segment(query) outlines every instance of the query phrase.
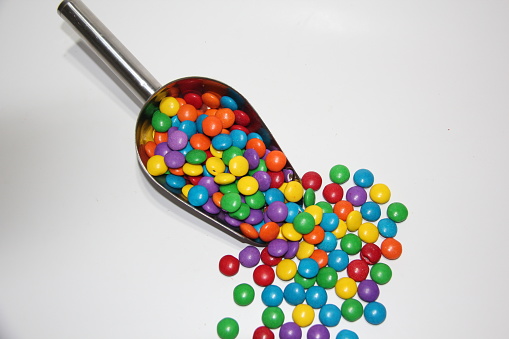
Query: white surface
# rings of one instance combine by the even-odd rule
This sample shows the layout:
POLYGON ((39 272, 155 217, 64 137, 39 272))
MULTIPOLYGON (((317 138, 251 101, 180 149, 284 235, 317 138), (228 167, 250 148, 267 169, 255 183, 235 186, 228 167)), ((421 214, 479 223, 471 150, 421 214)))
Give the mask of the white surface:
MULTIPOLYGON (((381 326, 371 326, 362 319, 352 324, 342 320, 332 334, 345 327, 356 330, 361 338, 460 338, 505 337, 507 290, 507 216, 509 120, 509 3, 505 1, 153 1, 87 0, 87 4, 163 84, 181 76, 201 75, 225 81, 246 96, 265 120, 300 174, 312 169, 324 174, 337 162, 352 169, 370 168, 378 181, 391 186, 394 201, 406 202, 412 214, 399 228, 398 239, 404 244, 404 255, 392 264, 394 279, 382 289, 380 300, 388 308, 388 318, 381 326)), ((0 5, 0 158, 0 339, 125 338, 214 338, 217 321, 226 316, 234 316, 242 326, 239 338, 248 338, 261 321, 261 300, 244 309, 234 304, 231 295, 234 285, 251 280, 247 268, 234 278, 226 278, 216 270, 219 257, 237 253, 243 246, 214 229, 182 213, 148 186, 137 164, 133 147, 134 124, 139 108, 78 42, 78 37, 56 14, 57 1, 27 1, 1 0, 0 5)), ((290 320, 290 307, 283 308, 290 320)))

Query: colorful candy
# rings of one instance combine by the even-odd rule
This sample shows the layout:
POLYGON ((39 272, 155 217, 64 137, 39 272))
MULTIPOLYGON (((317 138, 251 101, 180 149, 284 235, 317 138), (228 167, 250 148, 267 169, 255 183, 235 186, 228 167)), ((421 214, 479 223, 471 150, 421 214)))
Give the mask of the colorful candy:
MULTIPOLYGON (((253 280, 261 290, 261 301, 266 307, 262 314, 262 325, 256 329, 253 338, 271 338, 275 336, 271 329, 278 329, 280 339, 302 338, 304 330, 307 338, 330 338, 329 328, 337 327, 342 317, 349 322, 357 321, 363 317, 369 324, 378 325, 385 321, 387 313, 384 305, 377 301, 380 295, 379 285, 387 284, 392 279, 392 269, 384 262, 398 259, 402 253, 401 243, 395 239, 398 224, 408 217, 407 207, 400 203, 389 204, 384 218, 380 206, 389 202, 392 193, 385 184, 373 184, 374 178, 370 171, 364 169, 354 172, 355 186, 349 188, 343 197, 343 186, 350 178, 350 171, 342 165, 334 166, 328 174, 332 182, 324 186, 324 201, 316 202, 315 191, 322 186, 321 176, 314 172, 307 172, 302 181, 280 180, 286 177, 277 165, 285 160, 280 153, 275 153, 268 161, 268 169, 242 176, 229 186, 217 184, 216 180, 203 177, 198 181, 208 188, 202 193, 212 202, 219 189, 221 196, 219 200, 219 208, 238 219, 238 214, 244 204, 249 210, 249 214, 239 226, 245 234, 268 243, 260 252, 256 247, 248 246, 239 253, 238 265, 253 269, 253 280), (251 196, 241 189, 238 183, 244 178, 254 178, 260 186, 251 196), (292 321, 285 323, 283 307, 293 306, 292 321), (287 194, 288 188, 302 190, 297 201, 292 201, 293 196, 287 194), (330 300, 327 290, 333 288, 339 299, 330 300), (275 281, 275 276, 286 285, 283 289, 275 281), (317 314, 319 323, 313 324, 317 314), (211 182, 219 187, 211 187, 211 182)), ((242 284, 236 287, 234 293, 235 303, 242 306, 251 303, 250 296, 245 297, 241 288, 250 289, 242 284)), ((259 159, 252 164, 246 160, 248 168, 260 165, 271 151, 267 150, 263 157, 254 149, 250 149, 251 157, 259 159)), ((359 339, 353 331, 341 329, 335 338, 343 339, 359 339)), ((257 145, 262 138, 257 135, 249 135, 247 140, 257 145)), ((200 161, 201 152, 187 156, 191 162, 200 161)), ((235 275, 235 262, 231 270, 225 269, 225 275, 235 275)), ((196 199, 194 191, 189 190, 192 199, 196 199)), ((221 259, 226 262, 232 259, 221 259)))

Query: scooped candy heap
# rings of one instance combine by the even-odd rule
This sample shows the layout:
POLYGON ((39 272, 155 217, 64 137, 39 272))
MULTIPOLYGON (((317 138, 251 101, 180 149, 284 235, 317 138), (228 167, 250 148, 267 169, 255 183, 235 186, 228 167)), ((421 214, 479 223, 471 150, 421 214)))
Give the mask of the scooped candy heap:
POLYGON ((279 235, 281 223, 298 213, 304 191, 303 186, 289 164, 284 153, 280 151, 261 121, 257 121, 250 105, 243 111, 237 101, 227 95, 222 95, 206 89, 202 86, 195 86, 191 89, 186 85, 171 87, 157 104, 149 105, 145 110, 150 118, 148 132, 142 133, 139 152, 148 172, 168 189, 186 199, 189 204, 228 225, 248 238, 261 243, 273 240, 279 235))
MULTIPOLYGON (((219 269, 225 276, 233 276, 243 267, 253 269, 253 281, 261 291, 261 301, 266 307, 261 316, 261 326, 253 330, 253 339, 274 338, 277 330, 281 339, 301 338, 305 330, 307 339, 330 338, 332 329, 339 325, 341 318, 348 322, 354 322, 363 317, 371 325, 380 325, 386 318, 387 310, 379 300, 380 286, 388 283, 392 277, 392 271, 387 263, 400 257, 402 253, 402 245, 395 237, 400 223, 407 219, 408 213, 406 206, 399 202, 389 203, 391 192, 386 185, 374 182, 374 176, 368 169, 357 170, 353 176, 354 185, 345 191, 344 187, 350 178, 350 171, 343 164, 331 167, 329 174, 331 182, 323 187, 322 194, 325 201, 316 202, 316 194, 322 186, 322 178, 317 172, 306 172, 302 178, 303 193, 302 198, 303 205, 294 212, 279 216, 280 224, 279 233, 261 251, 252 245, 245 248, 237 256, 227 255, 219 261, 219 269), (287 319, 283 308, 291 308, 291 320, 287 319), (280 280, 278 284, 274 284, 276 276, 280 280), (386 215, 382 218, 382 206, 386 215), (286 283, 284 289, 278 286, 286 283), (330 294, 335 294, 335 298, 330 298, 330 294)), ((256 289, 247 283, 242 283, 234 289, 233 298, 236 305, 247 306, 255 300, 256 289)), ((240 326, 233 318, 227 317, 218 322, 217 335, 223 339, 232 339, 238 337, 240 326)), ((336 339, 358 339, 357 334, 347 329, 337 330, 336 339)))

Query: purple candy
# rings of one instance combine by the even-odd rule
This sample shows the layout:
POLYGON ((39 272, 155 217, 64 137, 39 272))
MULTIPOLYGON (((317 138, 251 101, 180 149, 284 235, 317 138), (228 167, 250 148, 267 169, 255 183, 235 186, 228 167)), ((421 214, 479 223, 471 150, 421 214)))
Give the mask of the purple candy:
POLYGON ((252 246, 248 246, 239 252, 239 260, 242 266, 250 268, 255 266, 259 263, 260 259, 260 253, 258 249, 256 247, 252 246))
POLYGON ((171 151, 167 143, 162 142, 162 143, 157 144, 155 149, 154 152, 155 155, 160 155, 164 157, 167 153, 171 151))
POLYGON ((178 130, 176 130, 169 134, 168 139, 168 145, 171 149, 176 151, 184 149, 187 145, 188 141, 188 137, 186 133, 182 131, 178 130))
POLYGON ((214 178, 212 177, 203 176, 199 181, 198 184, 205 187, 207 189, 209 197, 213 195, 214 193, 219 191, 219 185, 214 182, 214 178))
POLYGON ((276 257, 283 257, 287 252, 289 247, 287 241, 282 239, 276 239, 271 241, 268 245, 268 253, 273 256, 276 257))
POLYGON ((220 212, 220 208, 216 206, 212 199, 213 198, 209 198, 207 202, 202 206, 203 210, 209 214, 217 214, 220 212))
POLYGON ((346 200, 350 202, 354 206, 360 206, 364 204, 366 202, 367 198, 367 193, 365 189, 359 186, 353 186, 347 190, 346 196, 346 200))
POLYGON ((259 164, 260 160, 260 159, 255 149, 246 149, 243 154, 243 156, 248 162, 250 171, 251 170, 257 168, 259 164))
POLYGON ((164 157, 165 164, 170 168, 178 168, 182 167, 185 163, 186 162, 185 157, 181 152, 176 151, 172 151, 170 150, 164 157))
POLYGON ((288 208, 284 202, 278 201, 274 201, 267 207, 266 214, 269 218, 271 220, 275 222, 283 222, 286 218, 288 214, 288 208))
POLYGON ((302 330, 300 326, 293 322, 287 322, 280 327, 279 332, 279 338, 282 339, 301 339, 302 337, 302 330))
POLYGON ((252 225, 256 225, 263 221, 264 217, 263 216, 263 211, 258 209, 251 209, 250 212, 249 216, 245 219, 245 222, 250 224, 252 225))
POLYGON ((173 126, 167 131, 167 135, 170 136, 170 134, 179 129, 177 128, 179 127, 173 126))
POLYGON ((375 301, 379 297, 380 291, 377 283, 372 280, 367 279, 362 281, 361 281, 358 286, 358 290, 357 292, 360 298, 365 301, 367 302, 371 302, 375 301))
POLYGON ((288 249, 284 256, 284 258, 289 259, 291 259, 295 257, 298 251, 299 247, 299 242, 297 241, 289 241, 288 244, 288 249))
POLYGON ((244 221, 241 221, 232 217, 228 215, 225 215, 225 220, 230 226, 239 227, 240 225, 244 221))
POLYGON ((326 326, 325 326, 321 324, 315 324, 308 329, 307 334, 307 339, 330 339, 330 333, 326 326))
POLYGON ((259 190, 263 192, 268 190, 270 187, 271 182, 271 178, 269 174, 267 172, 261 171, 257 171, 252 175, 258 182, 259 186, 259 190))
POLYGON ((293 170, 289 169, 283 169, 284 181, 287 182, 293 181, 295 177, 295 172, 293 170))

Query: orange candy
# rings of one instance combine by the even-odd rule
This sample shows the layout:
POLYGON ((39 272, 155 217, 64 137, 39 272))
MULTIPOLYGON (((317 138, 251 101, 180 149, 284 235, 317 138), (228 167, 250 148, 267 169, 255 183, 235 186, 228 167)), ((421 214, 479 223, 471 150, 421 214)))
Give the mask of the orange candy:
POLYGON ((323 250, 319 249, 315 249, 313 253, 310 257, 311 258, 315 260, 318 264, 320 269, 321 268, 324 267, 327 265, 328 261, 328 253, 323 250))
POLYGON ((193 135, 190 139, 190 145, 195 149, 197 149, 205 151, 209 150, 211 143, 211 142, 210 138, 203 134, 199 133, 193 135))
POLYGON ((157 144, 168 141, 168 133, 166 132, 154 132, 154 142, 157 144))
POLYGON ((174 98, 176 99, 180 106, 182 106, 186 104, 186 101, 182 98, 178 97, 174 98))
POLYGON ((223 128, 228 128, 232 126, 234 124, 235 120, 235 115, 233 111, 229 108, 222 108, 218 109, 215 115, 217 117, 220 119, 223 125, 223 128))
POLYGON ((307 242, 311 244, 316 245, 320 243, 324 240, 325 234, 325 232, 322 227, 317 225, 312 231, 304 235, 303 234, 303 239, 307 242))
POLYGON ((202 129, 204 134, 210 137, 213 137, 221 133, 223 126, 221 120, 215 116, 208 116, 203 120, 202 125, 202 129))
POLYGON ((220 208, 221 207, 221 203, 220 203, 222 198, 224 194, 221 192, 214 192, 212 196, 212 200, 215 205, 220 208))
POLYGON ((279 229, 280 229, 278 224, 274 222, 269 222, 265 224, 260 228, 259 235, 260 239, 265 242, 269 242, 275 239, 276 239, 279 234, 279 229))
POLYGON ((280 171, 285 167, 287 160, 287 159, 283 152, 277 150, 273 150, 275 151, 272 151, 266 156, 265 160, 268 170, 275 172, 279 172, 280 171))
POLYGON ((184 121, 188 120, 192 121, 196 121, 197 117, 198 117, 198 113, 196 109, 193 105, 187 104, 183 104, 185 105, 181 105, 177 113, 178 118, 181 122, 184 121))
POLYGON ((354 210, 353 206, 349 201, 345 200, 341 200, 334 205, 333 210, 333 211, 341 220, 346 221, 346 219, 349 213, 354 210))
POLYGON ((184 175, 184 172, 182 167, 178 168, 174 168, 170 169, 169 170, 170 173, 175 175, 182 176, 184 175))
POLYGON ((386 258, 390 260, 394 260, 399 258, 401 256, 402 252, 402 244, 397 240, 393 238, 387 238, 382 242, 381 247, 382 255, 386 258))
POLYGON ((259 235, 255 228, 250 224, 248 223, 241 223, 239 227, 243 235, 244 234, 247 238, 251 239, 255 239, 258 238, 259 235))
POLYGON ((220 97, 217 95, 211 92, 205 92, 207 93, 203 93, 201 97, 204 104, 211 108, 218 108, 220 105, 220 97))
POLYGON ((250 148, 255 150, 260 158, 263 158, 265 154, 266 150, 266 148, 265 143, 261 140, 257 138, 253 138, 249 140, 248 140, 246 145, 246 149, 250 149, 250 148))
POLYGON ((145 152, 148 157, 152 157, 155 153, 156 143, 153 141, 148 141, 144 146, 144 148, 145 152))

